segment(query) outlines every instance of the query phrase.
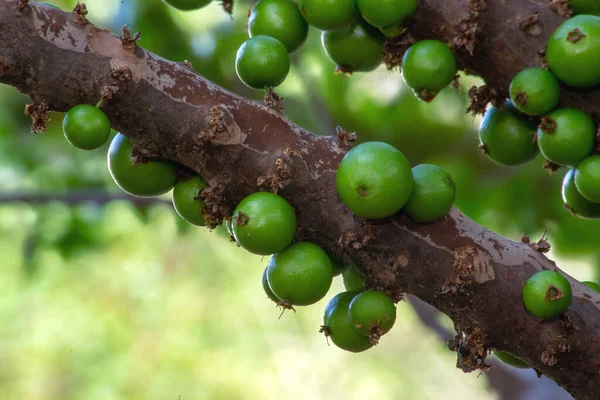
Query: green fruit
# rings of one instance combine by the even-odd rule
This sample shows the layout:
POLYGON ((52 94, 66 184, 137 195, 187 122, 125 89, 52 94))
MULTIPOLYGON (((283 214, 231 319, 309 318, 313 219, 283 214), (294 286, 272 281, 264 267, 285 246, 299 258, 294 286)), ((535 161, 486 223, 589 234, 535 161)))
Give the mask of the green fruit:
POLYGON ((370 337, 373 342, 377 343, 379 337, 388 332, 394 325, 396 318, 396 308, 394 303, 386 293, 376 290, 372 290, 363 292, 355 296, 351 302, 349 308, 349 314, 354 328, 361 334, 365 336, 370 337))
POLYGON ((412 88, 416 95, 421 99, 425 101, 431 101, 439 92, 450 84, 456 75, 457 69, 455 56, 451 50, 445 43, 435 40, 422 40, 412 45, 405 53, 402 60, 402 76, 407 85, 412 88))
POLYGON ((211 3, 211 0, 163 0, 163 2, 175 8, 180 10, 187 11, 199 9, 206 6, 211 3))
POLYGON ((365 283, 366 277, 356 268, 352 265, 348 265, 344 267, 342 273, 343 283, 346 290, 359 292, 365 290, 365 283))
POLYGON ((532 123, 518 115, 518 112, 510 102, 506 102, 502 110, 494 106, 490 107, 486 112, 480 124, 478 133, 481 147, 491 160, 498 164, 506 166, 519 166, 532 160, 537 156, 538 150, 537 145, 534 140, 534 136, 536 129, 532 123))
POLYGON ((306 242, 299 242, 272 256, 267 268, 267 277, 269 285, 276 297, 291 305, 305 306, 316 303, 326 295, 331 285, 333 279, 331 262, 325 251, 315 244, 306 242))
POLYGON ((57 6, 53 4, 46 2, 40 2, 38 3, 55 9, 59 10, 61 9, 57 6))
POLYGON ((539 148, 543 156, 552 163, 563 166, 576 166, 585 158, 592 153, 595 141, 596 127, 592 118, 588 114, 578 109, 569 108, 556 110, 545 117, 542 117, 542 123, 538 129, 537 134, 539 148))
POLYGON ((455 184, 451 176, 441 168, 435 165, 427 164, 421 164, 412 169, 414 180, 414 188, 404 209, 407 215, 417 222, 431 222, 441 219, 452 207, 454 200, 456 191, 455 184))
POLYGON ((495 350, 497 351, 493 351, 494 356, 501 361, 506 364, 513 367, 520 368, 530 368, 530 366, 526 363, 512 354, 506 352, 495 350))
POLYGON ((597 0, 570 0, 569 3, 570 8, 574 11, 575 14, 583 14, 600 16, 600 2, 597 0))
POLYGON ((595 291, 599 293, 600 293, 600 285, 594 282, 588 281, 584 281, 583 284, 591 288, 595 291))
POLYGON ((571 86, 578 87, 591 87, 600 84, 600 46, 600 17, 589 15, 579 15, 567 20, 557 28, 548 41, 546 56, 550 68, 559 79, 571 86))
POLYGON ((269 36, 278 40, 285 45, 290 54, 302 45, 306 39, 308 34, 308 25, 300 13, 297 4, 292 0, 260 0, 252 9, 248 21, 248 31, 250 37, 261 35, 269 36))
POLYGON ((539 68, 529 68, 522 71, 514 77, 510 85, 510 97, 515 107, 522 112, 526 114, 536 116, 548 113, 557 106, 560 98, 560 85, 557 79, 550 71, 539 68))
POLYGON ((119 133, 113 139, 108 151, 108 166, 111 175, 116 184, 124 191, 132 195, 140 197, 151 197, 160 195, 165 193, 172 189, 176 182, 175 166, 170 162, 159 160, 140 160, 132 154, 133 146, 131 142, 123 135, 119 133))
POLYGON ((290 68, 290 60, 287 48, 279 40, 263 35, 259 35, 251 38, 242 44, 237 53, 236 60, 236 69, 238 76, 242 82, 250 88, 259 89, 263 89, 280 85, 286 78, 290 68))
POLYGON ((572 294, 569 282, 564 276, 555 271, 545 270, 534 274, 525 284, 523 290, 523 301, 526 308, 531 314, 537 317, 547 319, 556 317, 563 313, 568 307, 571 301, 572 294))
POLYGON ((278 253, 288 247, 294 238, 296 231, 296 218, 294 210, 287 200, 282 197, 270 192, 257 192, 246 197, 239 203, 234 212, 232 225, 234 237, 241 247, 254 254, 267 255, 278 253))
POLYGON ((264 270, 262 278, 262 285, 265 293, 269 299, 278 304, 282 301, 275 295, 270 287, 268 282, 267 271, 268 267, 267 266, 264 270))
POLYGON ((325 31, 342 29, 352 23, 358 11, 356 0, 298 0, 298 4, 301 14, 309 24, 321 30, 325 31))
POLYGON ((365 72, 370 71, 378 67, 382 61, 382 53, 384 38, 377 29, 369 25, 365 21, 361 20, 357 23, 335 31, 322 31, 321 38, 323 47, 327 55, 337 66, 336 71, 348 73, 357 72, 365 72))
POLYGON ((361 15, 368 23, 380 29, 386 36, 397 36, 404 32, 405 28, 411 17, 415 14, 419 0, 358 0, 357 4, 361 15))
POLYGON ((575 173, 575 185, 580 194, 588 200, 595 203, 600 203, 600 155, 593 155, 584 159, 577 167, 575 173))
POLYGON ((191 178, 177 183, 174 187, 172 200, 175 209, 182 219, 194 225, 203 226, 205 225, 204 214, 202 210, 206 205, 199 197, 201 192, 207 185, 205 181, 200 177, 196 175, 191 178))
POLYGON ((104 112, 93 106, 85 104, 80 104, 70 109, 65 115, 62 125, 64 135, 68 142, 75 147, 86 150, 92 150, 101 147, 108 139, 110 132, 110 121, 104 112))
POLYGON ((352 324, 349 313, 349 306, 352 300, 357 294, 357 292, 348 291, 340 293, 331 299, 326 306, 324 314, 324 323, 322 329, 326 336, 330 337, 333 343, 338 347, 344 350, 356 353, 367 350, 373 346, 369 338, 362 335, 356 331, 352 324))
POLYGON ((336 260, 330 256, 330 259, 332 267, 332 271, 333 277, 335 277, 341 274, 344 268, 344 264, 336 260))
POLYGON ((361 217, 376 219, 388 217, 396 213, 406 204, 413 188, 413 179, 411 167, 404 154, 391 145, 381 142, 367 142, 359 145, 350 150, 341 161, 336 174, 336 186, 338 194, 343 204, 347 206, 352 212, 361 217))
POLYGON ((588 200, 580 194, 575 185, 574 179, 575 169, 571 169, 564 177, 562 185, 562 196, 565 208, 571 212, 572 214, 585 219, 600 219, 600 203, 595 203, 588 200))

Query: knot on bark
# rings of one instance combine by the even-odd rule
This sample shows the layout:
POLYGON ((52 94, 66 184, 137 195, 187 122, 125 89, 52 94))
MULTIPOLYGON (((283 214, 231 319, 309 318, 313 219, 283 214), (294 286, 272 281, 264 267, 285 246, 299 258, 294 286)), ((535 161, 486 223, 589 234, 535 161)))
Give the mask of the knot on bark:
POLYGON ((487 334, 477 327, 467 334, 463 333, 457 334, 453 339, 449 340, 447 344, 449 349, 457 353, 457 368, 467 373, 473 372, 477 370, 487 371, 492 367, 485 362, 488 351, 488 343, 487 334))
POLYGON ((43 102, 37 102, 35 103, 26 105, 25 110, 25 114, 32 118, 32 126, 31 130, 35 135, 45 133, 48 121, 47 112, 49 108, 47 103, 43 102))
POLYGON ((399 36, 389 37, 385 42, 383 48, 383 56, 384 62, 388 70, 392 70, 397 67, 401 66, 402 61, 404 54, 413 43, 417 42, 411 35, 405 32, 399 36))
POLYGON ((122 34, 120 37, 123 48, 128 51, 133 52, 136 46, 136 43, 141 37, 140 31, 132 35, 130 29, 125 24, 122 28, 122 34))
POLYGON ((206 225, 211 229, 213 229, 222 223, 225 217, 229 215, 230 211, 224 194, 226 185, 214 178, 209 181, 209 185, 201 192, 199 197, 205 204, 202 210, 206 225))
POLYGON ((89 22, 86 16, 88 13, 87 7, 86 7, 85 3, 83 3, 77 2, 77 3, 73 10, 73 16, 75 23, 79 24, 80 25, 87 25, 89 22))
POLYGON ((245 137, 242 133, 239 127, 235 122, 234 118, 230 111, 224 107, 217 105, 210 108, 207 116, 205 119, 206 129, 200 132, 199 138, 202 142, 206 142, 217 145, 235 145, 241 143, 245 137))
POLYGON ((494 88, 490 88, 487 84, 480 86, 472 86, 468 92, 468 96, 470 103, 469 107, 467 109, 467 113, 470 113, 474 116, 478 114, 484 115, 488 103, 500 108, 502 106, 504 99, 494 88))

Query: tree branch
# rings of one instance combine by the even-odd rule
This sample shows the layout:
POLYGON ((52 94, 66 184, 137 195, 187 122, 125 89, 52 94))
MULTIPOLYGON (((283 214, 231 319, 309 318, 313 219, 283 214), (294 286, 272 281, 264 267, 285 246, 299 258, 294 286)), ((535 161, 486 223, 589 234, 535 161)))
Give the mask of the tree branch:
MULTIPOLYGON (((39 7, 34 2, 19 12, 16 0, 0 0, 0 81, 25 92, 41 107, 63 112, 79 103, 95 104, 102 95, 106 100, 105 110, 114 128, 128 136, 143 155, 161 157, 183 164, 203 176, 211 185, 206 201, 215 219, 228 214, 243 197, 258 190, 278 190, 296 209, 299 227, 297 239, 315 242, 347 262, 356 263, 367 275, 370 286, 384 289, 398 300, 406 292, 432 305, 449 316, 457 328, 458 367, 468 372, 485 367, 483 360, 488 349, 497 348, 517 355, 580 399, 600 399, 600 358, 597 351, 600 340, 600 295, 570 277, 574 298, 563 318, 545 321, 530 316, 523 307, 521 293, 525 280, 542 269, 557 269, 554 263, 525 244, 513 242, 486 230, 455 210, 437 224, 418 225, 401 215, 382 221, 365 221, 353 215, 340 203, 335 190, 335 171, 346 150, 338 144, 336 136, 324 137, 311 134, 259 102, 246 100, 226 91, 203 78, 182 63, 170 62, 140 48, 124 49, 119 38, 90 24, 79 25, 71 14, 39 7)), ((561 20, 552 13, 542 11, 545 5, 533 1, 505 0, 502 5, 489 5, 489 10, 481 14, 481 46, 476 46, 473 57, 460 56, 462 63, 476 68, 492 87, 504 88, 512 69, 519 70, 519 62, 534 59, 524 36, 513 42, 512 26, 535 8, 545 17, 544 30, 552 30, 561 20)), ((447 39, 455 33, 454 24, 463 3, 459 1, 424 0, 411 33, 416 37, 437 36, 447 39)), ((594 100, 599 93, 564 97, 567 104, 579 104, 593 111, 600 102, 586 102, 580 98, 594 100)))

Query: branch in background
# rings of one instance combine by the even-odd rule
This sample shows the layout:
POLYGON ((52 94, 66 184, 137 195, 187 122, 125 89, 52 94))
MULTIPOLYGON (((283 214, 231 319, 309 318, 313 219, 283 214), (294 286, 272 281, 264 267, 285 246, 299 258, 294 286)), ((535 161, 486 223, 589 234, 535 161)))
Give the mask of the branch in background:
POLYGON ((76 205, 84 203, 94 203, 103 205, 112 201, 128 201, 136 205, 145 206, 156 204, 166 204, 171 205, 170 201, 159 198, 148 198, 136 197, 123 193, 113 193, 102 191, 95 191, 86 190, 82 191, 73 191, 62 193, 0 193, 0 204, 7 203, 17 203, 21 202, 31 204, 42 204, 52 202, 59 202, 71 205, 76 205))
MULTIPOLYGON (((558 270, 553 262, 523 243, 512 242, 487 230, 455 210, 438 223, 420 226, 402 215, 379 221, 366 221, 351 214, 339 201, 335 188, 335 171, 347 149, 335 136, 319 137, 297 126, 262 103, 240 98, 208 81, 180 63, 169 62, 141 48, 125 49, 119 38, 92 25, 74 21, 72 14, 39 7, 33 2, 21 12, 16 8, 16 0, 0 0, 0 82, 12 85, 52 110, 65 111, 79 103, 95 104, 101 96, 106 100, 104 108, 114 128, 128 136, 142 156, 154 156, 178 162, 202 175, 211 184, 205 200, 214 220, 222 220, 245 195, 274 188, 295 207, 299 229, 296 239, 315 242, 346 263, 355 263, 367 275, 370 286, 384 290, 397 299, 406 292, 436 307, 451 318, 457 331, 458 367, 467 372, 487 368, 484 359, 489 350, 495 348, 513 353, 564 387, 577 399, 600 399, 600 295, 567 275, 573 289, 573 301, 562 318, 544 321, 527 314, 520 297, 525 280, 540 270, 558 270)), ((457 0, 423 0, 410 34, 416 37, 456 38, 459 62, 477 72, 501 95, 513 73, 531 63, 540 41, 562 21, 541 3, 510 0, 488 4, 488 10, 472 16, 473 0, 470 4, 457 0), (517 28, 519 21, 538 8, 543 34, 530 40, 517 28), (470 33, 474 38, 473 46, 467 46, 470 33)), ((599 107, 597 90, 586 95, 564 95, 565 103, 594 111, 599 107)))

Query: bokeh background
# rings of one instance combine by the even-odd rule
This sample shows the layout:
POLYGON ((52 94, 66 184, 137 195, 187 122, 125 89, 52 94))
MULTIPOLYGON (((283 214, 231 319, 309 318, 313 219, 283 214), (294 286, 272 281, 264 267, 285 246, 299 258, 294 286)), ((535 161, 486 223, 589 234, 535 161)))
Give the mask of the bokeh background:
MULTIPOLYGON (((93 152, 77 151, 66 142, 61 131, 62 113, 51 113, 47 134, 36 136, 30 133, 30 120, 22 113, 28 99, 11 87, 0 85, 0 398, 40 400, 197 399, 508 399, 571 398, 545 378, 538 379, 533 371, 500 366, 485 374, 464 374, 455 368, 455 357, 443 343, 452 335, 450 320, 417 301, 399 303, 397 324, 378 346, 362 354, 346 353, 328 344, 318 332, 324 306, 330 297, 343 290, 341 279, 337 277, 329 295, 319 303, 279 317, 279 312, 263 293, 260 278, 268 259, 250 255, 234 245, 221 227, 211 232, 183 223, 172 210, 169 195, 149 201, 125 198, 111 179, 106 167, 106 147, 93 152)), ((553 247, 550 254, 568 273, 581 280, 598 280, 600 223, 574 219, 561 205, 560 186, 565 170, 552 176, 543 169, 541 157, 522 168, 501 168, 480 155, 475 131, 480 119, 465 114, 467 88, 480 82, 474 77, 463 77, 461 89, 444 91, 430 104, 420 103, 404 85, 399 73, 380 68, 369 74, 336 75, 320 44, 320 33, 312 28, 306 44, 293 55, 293 68, 278 93, 285 98, 285 113, 297 123, 319 134, 332 135, 337 125, 358 133, 361 140, 384 140, 400 148, 413 163, 435 163, 450 171, 458 186, 456 205, 471 218, 501 234, 518 241, 522 232, 539 239, 545 230, 553 247)), ((202 75, 243 96, 260 98, 263 94, 247 89, 236 77, 234 63, 236 50, 247 37, 244 20, 251 3, 236 0, 233 18, 228 17, 217 2, 197 12, 179 12, 156 0, 87 0, 90 21, 119 34, 122 24, 142 33, 141 46, 173 61, 189 60, 202 75)), ((68 11, 77 2, 56 0, 52 2, 68 11)))

